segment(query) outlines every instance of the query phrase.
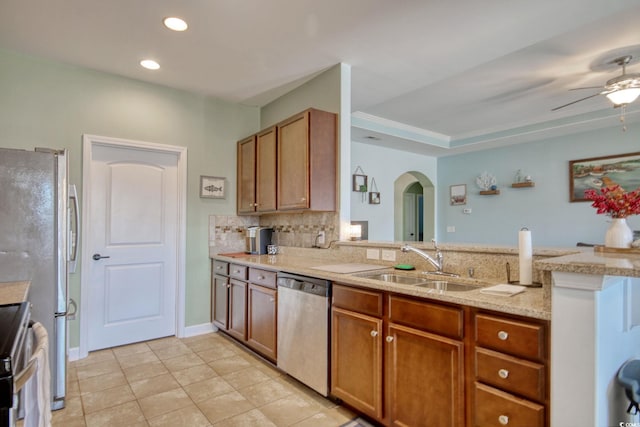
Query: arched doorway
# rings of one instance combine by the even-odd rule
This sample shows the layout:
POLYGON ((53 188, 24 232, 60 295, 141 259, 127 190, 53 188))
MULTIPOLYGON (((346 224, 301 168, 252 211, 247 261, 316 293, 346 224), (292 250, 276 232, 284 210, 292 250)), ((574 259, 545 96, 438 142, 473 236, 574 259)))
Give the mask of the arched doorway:
POLYGON ((394 241, 419 241, 430 240, 435 237, 435 197, 434 186, 430 179, 420 172, 408 171, 398 177, 394 183, 394 241))

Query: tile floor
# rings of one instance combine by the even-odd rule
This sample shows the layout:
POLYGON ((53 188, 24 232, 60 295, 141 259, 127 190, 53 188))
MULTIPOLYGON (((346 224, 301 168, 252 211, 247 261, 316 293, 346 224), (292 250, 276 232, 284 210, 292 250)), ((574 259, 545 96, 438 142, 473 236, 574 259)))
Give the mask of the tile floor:
POLYGON ((221 333, 213 333, 184 339, 172 337, 93 352, 87 358, 70 363, 66 407, 53 413, 53 426, 73 427, 78 426, 96 427, 103 426, 186 426, 190 427, 209 426, 264 426, 331 427, 340 426, 354 417, 352 412, 335 404, 300 384, 250 353, 221 333))

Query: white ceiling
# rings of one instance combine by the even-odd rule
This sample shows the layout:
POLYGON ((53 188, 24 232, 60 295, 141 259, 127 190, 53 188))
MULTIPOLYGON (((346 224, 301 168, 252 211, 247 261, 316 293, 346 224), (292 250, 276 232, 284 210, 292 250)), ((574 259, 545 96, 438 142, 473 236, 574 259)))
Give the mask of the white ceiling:
MULTIPOLYGON (((352 66, 353 139, 436 155, 440 155, 526 141, 545 136, 618 124, 619 112, 601 95, 554 112, 550 109, 595 93, 597 89, 568 91, 576 87, 601 86, 621 70, 601 64, 628 52, 635 56, 626 72, 640 72, 640 0, 403 0, 134 0, 0 0, 0 47, 250 105, 263 105, 341 61, 352 66), (163 28, 162 18, 172 15, 183 17, 191 26, 185 33, 175 33, 163 28), (148 56, 157 60, 163 68, 152 72, 141 68, 137 63, 148 56)), ((627 125, 640 121, 640 108, 635 104, 627 108, 627 125)))

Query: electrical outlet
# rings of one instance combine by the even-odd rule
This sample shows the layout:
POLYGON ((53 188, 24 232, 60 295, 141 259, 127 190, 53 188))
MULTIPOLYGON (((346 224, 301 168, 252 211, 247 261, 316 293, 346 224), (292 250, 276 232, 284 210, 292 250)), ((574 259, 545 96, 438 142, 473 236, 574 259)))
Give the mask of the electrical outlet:
POLYGON ((367 249, 366 252, 366 258, 369 259, 374 260, 378 260, 380 256, 380 251, 377 249, 367 249))
POLYGON ((396 259, 396 252, 393 250, 382 250, 382 260, 389 261, 395 261, 396 259))
POLYGON ((325 243, 325 231, 319 231, 317 237, 317 241, 318 245, 324 245, 325 243))
POLYGON ((455 226, 447 226, 446 229, 447 232, 451 233, 456 231, 456 230, 455 226))

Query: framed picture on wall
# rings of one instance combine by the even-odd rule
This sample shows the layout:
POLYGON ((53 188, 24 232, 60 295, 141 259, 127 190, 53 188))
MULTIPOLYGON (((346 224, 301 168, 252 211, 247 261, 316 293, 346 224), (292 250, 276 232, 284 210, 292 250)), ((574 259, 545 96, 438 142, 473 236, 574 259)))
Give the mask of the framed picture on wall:
POLYGON ((200 197, 202 198, 225 199, 225 185, 226 177, 200 176, 200 197))
POLYGON ((450 186, 450 205, 465 205, 467 199, 466 188, 466 184, 458 184, 450 186))
POLYGON ((619 185, 624 191, 632 191, 640 187, 640 152, 633 153, 589 158, 569 161, 569 171, 570 201, 574 202, 591 201, 585 198, 584 191, 588 189, 598 189, 610 186, 619 185))

